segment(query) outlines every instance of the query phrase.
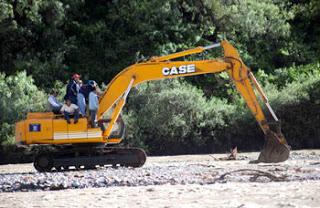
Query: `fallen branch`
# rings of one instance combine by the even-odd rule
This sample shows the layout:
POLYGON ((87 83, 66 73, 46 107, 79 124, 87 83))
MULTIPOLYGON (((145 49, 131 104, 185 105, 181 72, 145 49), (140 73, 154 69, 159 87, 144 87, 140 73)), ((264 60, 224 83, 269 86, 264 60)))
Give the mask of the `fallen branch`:
POLYGON ((249 180, 254 182, 260 177, 266 177, 270 179, 272 181, 278 181, 276 182, 282 181, 286 181, 284 180, 288 177, 286 175, 278 176, 275 175, 268 172, 263 171, 259 170, 251 169, 238 169, 240 170, 236 170, 225 173, 220 176, 216 181, 224 180, 227 175, 230 175, 234 173, 241 173, 241 175, 249 175, 254 176, 249 180), (245 173, 248 172, 250 173, 245 173))
POLYGON ((320 165, 320 162, 313 162, 315 163, 310 163, 310 165, 320 165))
POLYGON ((193 164, 189 164, 186 166, 197 166, 210 167, 217 167, 215 165, 209 164, 208 164, 194 163, 193 164))

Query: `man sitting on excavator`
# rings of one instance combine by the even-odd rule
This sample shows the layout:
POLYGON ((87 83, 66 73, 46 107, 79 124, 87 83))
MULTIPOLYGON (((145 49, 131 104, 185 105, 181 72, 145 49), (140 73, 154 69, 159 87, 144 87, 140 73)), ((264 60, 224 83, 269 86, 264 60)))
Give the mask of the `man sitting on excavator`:
POLYGON ((73 115, 74 117, 74 123, 75 125, 78 121, 79 117, 79 107, 77 105, 73 104, 69 98, 67 98, 65 103, 62 107, 61 110, 60 110, 63 115, 64 113, 64 116, 68 124, 71 124, 70 120, 70 116, 73 115))
POLYGON ((59 114, 62 107, 64 105, 58 101, 57 98, 58 92, 56 90, 52 90, 50 93, 50 95, 48 99, 48 106, 49 110, 53 112, 55 114, 59 114))

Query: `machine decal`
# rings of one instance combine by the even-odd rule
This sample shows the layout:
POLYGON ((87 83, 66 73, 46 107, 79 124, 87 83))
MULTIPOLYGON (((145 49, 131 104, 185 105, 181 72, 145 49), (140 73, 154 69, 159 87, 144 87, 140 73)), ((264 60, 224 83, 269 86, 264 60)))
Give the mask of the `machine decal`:
POLYGON ((186 74, 192 73, 196 72, 196 69, 195 64, 188 64, 190 65, 185 65, 177 66, 179 67, 174 66, 170 68, 168 67, 164 67, 162 70, 162 74, 165 76, 173 75, 186 74))
POLYGON ((29 124, 29 132, 40 132, 41 130, 41 124, 29 124))

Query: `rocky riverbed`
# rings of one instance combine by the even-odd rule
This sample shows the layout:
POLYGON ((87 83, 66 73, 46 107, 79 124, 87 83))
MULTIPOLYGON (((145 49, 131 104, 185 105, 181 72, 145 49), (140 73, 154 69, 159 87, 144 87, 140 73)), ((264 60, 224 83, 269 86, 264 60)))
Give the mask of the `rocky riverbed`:
POLYGON ((57 205, 62 206, 68 206, 72 205, 77 207, 92 206, 139 207, 269 207, 319 207, 320 201, 320 150, 293 151, 289 160, 285 162, 276 164, 247 164, 251 160, 257 158, 258 153, 244 153, 238 155, 238 160, 229 161, 219 160, 227 155, 192 155, 161 157, 149 157, 145 166, 136 169, 119 167, 115 169, 111 168, 103 168, 96 170, 38 173, 33 169, 32 164, 10 165, 0 166, 0 207, 23 207, 27 206, 48 207, 57 205))

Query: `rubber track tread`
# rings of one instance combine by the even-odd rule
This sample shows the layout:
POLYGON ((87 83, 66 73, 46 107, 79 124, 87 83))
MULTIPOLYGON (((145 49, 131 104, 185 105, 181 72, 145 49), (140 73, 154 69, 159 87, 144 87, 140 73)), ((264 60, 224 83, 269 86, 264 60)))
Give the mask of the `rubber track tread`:
POLYGON ((56 147, 52 146, 48 149, 39 151, 35 154, 34 161, 34 167, 40 172, 57 171, 61 171, 85 169, 94 169, 98 167, 102 167, 107 165, 114 167, 120 166, 133 167, 139 167, 143 166, 146 160, 146 155, 143 149, 137 148, 106 147, 91 147, 67 145, 62 146, 58 146, 56 147), (40 158, 43 160, 47 158, 49 162, 48 163, 44 163, 44 167, 39 166, 39 161, 36 160, 40 158), (45 166, 48 164, 50 167, 45 166))

